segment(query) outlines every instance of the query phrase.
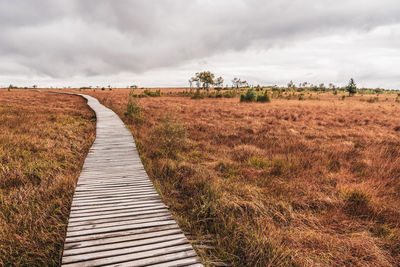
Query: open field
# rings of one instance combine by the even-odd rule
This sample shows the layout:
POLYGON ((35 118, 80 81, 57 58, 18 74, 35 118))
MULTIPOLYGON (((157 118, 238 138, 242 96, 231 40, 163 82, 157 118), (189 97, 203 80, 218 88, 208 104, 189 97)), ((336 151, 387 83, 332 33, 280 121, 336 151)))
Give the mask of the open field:
POLYGON ((61 95, 49 93, 41 93, 24 90, 0 90, 0 245, 0 266, 57 266, 61 257, 69 211, 76 181, 86 155, 94 139, 95 131, 95 119, 94 114, 87 106, 84 100, 75 96, 61 95))
POLYGON ((377 102, 360 101, 361 97, 367 100, 372 96, 355 96, 340 100, 341 96, 327 93, 303 100, 273 99, 271 103, 240 103, 238 98, 193 100, 187 97, 159 97, 138 99, 139 109, 133 101, 132 116, 125 116, 130 90, 92 90, 84 92, 96 97, 103 103, 118 113, 128 125, 134 135, 147 171, 166 202, 171 208, 178 222, 196 243, 195 247, 205 263, 224 262, 237 266, 250 265, 278 265, 395 266, 400 260, 400 122, 398 114, 400 106, 394 94, 380 95, 377 102))

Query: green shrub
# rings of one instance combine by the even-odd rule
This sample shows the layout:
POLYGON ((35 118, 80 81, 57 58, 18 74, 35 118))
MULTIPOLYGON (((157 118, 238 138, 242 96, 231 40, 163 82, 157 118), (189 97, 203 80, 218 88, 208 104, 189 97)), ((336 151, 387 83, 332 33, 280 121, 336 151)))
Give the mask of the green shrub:
POLYGON ((202 99, 204 98, 204 94, 199 91, 201 90, 197 89, 195 93, 192 95, 191 99, 202 99))
POLYGON ((257 102, 269 102, 271 101, 268 91, 264 91, 266 92, 262 95, 259 95, 257 98, 257 102))
POLYGON ((133 97, 129 97, 129 99, 127 105, 126 111, 124 114, 127 119, 131 122, 139 124, 145 121, 141 111, 141 107, 139 106, 137 102, 133 97))
POLYGON ((161 90, 156 90, 155 92, 148 90, 150 89, 145 89, 143 93, 143 95, 151 97, 158 97, 162 96, 161 90))
POLYGON ((153 130, 150 135, 151 146, 154 148, 152 155, 159 158, 167 158, 174 159, 178 158, 179 152, 183 150, 186 145, 188 133, 186 128, 180 121, 176 121, 170 118, 164 118, 162 123, 153 130))
POLYGON ((264 169, 271 166, 271 162, 265 159, 257 157, 251 157, 250 159, 249 157, 248 164, 251 166, 260 169, 264 169))
POLYGON ((240 101, 243 102, 256 102, 257 100, 257 94, 255 90, 254 89, 251 89, 247 90, 246 94, 242 94, 240 98, 240 101))
POLYGON ((228 90, 228 91, 223 93, 223 97, 228 98, 232 98, 237 96, 236 92, 233 90, 228 90))

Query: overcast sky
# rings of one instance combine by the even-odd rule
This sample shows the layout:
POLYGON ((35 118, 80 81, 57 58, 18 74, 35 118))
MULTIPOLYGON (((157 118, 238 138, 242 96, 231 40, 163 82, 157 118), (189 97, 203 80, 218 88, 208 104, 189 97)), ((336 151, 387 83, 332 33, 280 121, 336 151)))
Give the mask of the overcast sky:
POLYGON ((324 82, 344 85, 352 76, 359 86, 393 88, 400 88, 400 4, 398 0, 180 0, 0 0, 0 86, 7 86, 11 83, 20 86, 36 84, 40 86, 126 86, 132 84, 143 86, 188 86, 187 80, 197 71, 209 70, 225 78, 225 83, 229 84, 233 77, 239 77, 253 84, 284 85, 291 80, 297 83, 305 81, 317 84, 324 82))

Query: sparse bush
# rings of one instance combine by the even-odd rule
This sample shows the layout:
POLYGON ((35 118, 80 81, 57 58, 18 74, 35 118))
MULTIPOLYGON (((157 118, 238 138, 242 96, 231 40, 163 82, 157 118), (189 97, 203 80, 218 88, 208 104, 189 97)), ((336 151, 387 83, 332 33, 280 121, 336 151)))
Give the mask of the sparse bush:
POLYGON ((185 148, 188 136, 186 127, 179 121, 176 121, 171 118, 164 118, 163 122, 158 126, 151 132, 150 137, 151 143, 154 150, 153 156, 165 158, 177 159, 179 152, 185 148))
POLYGON ((128 103, 127 104, 126 111, 124 114, 126 118, 128 118, 129 121, 134 123, 139 124, 144 122, 144 118, 142 114, 141 108, 133 97, 129 97, 128 103))
POLYGON ((161 90, 156 90, 155 92, 148 90, 150 89, 145 89, 143 93, 145 95, 151 97, 158 97, 162 96, 161 90))
POLYGON ((367 101, 368 103, 372 103, 379 102, 379 97, 371 97, 373 98, 369 98, 367 101))
POLYGON ((270 166, 271 165, 270 161, 267 160, 262 158, 256 157, 251 157, 250 159, 249 157, 248 164, 251 166, 260 169, 264 169, 270 166))
POLYGON ((204 98, 204 94, 203 93, 202 94, 198 88, 191 98, 192 99, 202 99, 204 98))
POLYGON ((240 97, 240 101, 243 102, 256 102, 257 100, 257 92, 253 89, 248 89, 246 93, 247 94, 242 94, 240 97))
POLYGON ((345 203, 345 210, 349 215, 354 216, 365 216, 369 215, 371 211, 369 205, 370 202, 370 198, 366 193, 356 189, 352 189, 354 190, 345 191, 344 193, 345 203))
POLYGON ((234 91, 236 90, 229 90, 223 93, 223 97, 228 98, 232 98, 237 96, 236 92, 234 91))
POLYGON ((269 102, 271 101, 268 91, 267 92, 266 90, 264 94, 257 97, 257 102, 269 102))

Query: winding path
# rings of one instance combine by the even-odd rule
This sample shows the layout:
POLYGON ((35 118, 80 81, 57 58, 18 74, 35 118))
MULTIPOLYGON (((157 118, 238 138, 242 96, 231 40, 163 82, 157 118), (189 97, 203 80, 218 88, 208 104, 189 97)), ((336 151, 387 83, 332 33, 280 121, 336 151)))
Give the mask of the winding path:
POLYGON ((100 104, 98 100, 90 96, 80 95, 86 98, 90 107, 95 111, 97 118, 97 126, 96 139, 85 161, 74 195, 69 220, 62 261, 62 266, 103 266, 107 265, 116 266, 202 266, 195 252, 166 207, 148 177, 145 171, 136 149, 133 137, 119 117, 111 110, 100 104))

